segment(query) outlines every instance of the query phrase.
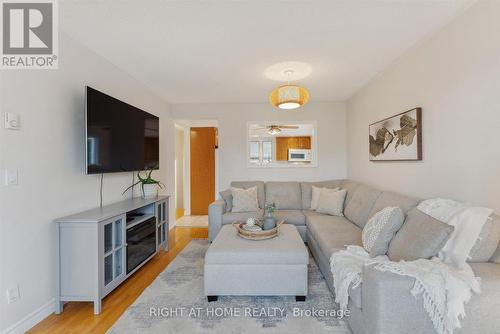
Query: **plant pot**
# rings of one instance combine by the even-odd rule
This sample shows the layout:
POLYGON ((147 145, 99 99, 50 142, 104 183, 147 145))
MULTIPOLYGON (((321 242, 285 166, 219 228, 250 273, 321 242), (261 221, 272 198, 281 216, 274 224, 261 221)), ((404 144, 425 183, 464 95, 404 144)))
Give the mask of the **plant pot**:
POLYGON ((264 220, 263 226, 263 230, 269 230, 274 228, 275 226, 276 228, 276 219, 272 216, 266 216, 264 220))
POLYGON ((158 196, 158 189, 157 184, 143 184, 141 187, 142 197, 145 198, 154 198, 158 196))

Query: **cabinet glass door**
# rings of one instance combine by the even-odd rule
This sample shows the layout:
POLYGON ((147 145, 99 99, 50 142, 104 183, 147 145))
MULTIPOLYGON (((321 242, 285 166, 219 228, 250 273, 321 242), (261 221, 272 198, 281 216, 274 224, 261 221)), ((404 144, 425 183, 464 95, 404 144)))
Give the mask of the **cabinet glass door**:
POLYGON ((113 256, 114 255, 110 254, 106 256, 104 260, 104 284, 107 285, 113 280, 113 256))
POLYGON ((166 223, 162 223, 161 228, 162 226, 161 231, 161 240, 162 240, 161 242, 162 244, 166 242, 167 229, 167 225, 166 223))
POLYGON ((162 206, 161 217, 161 221, 164 222, 165 222, 166 218, 166 202, 163 202, 161 206, 162 206))
POLYGON ((160 247, 164 246, 166 242, 167 228, 167 218, 168 220, 167 213, 167 201, 163 201, 158 203, 157 204, 157 223, 158 221, 157 230, 157 243, 158 247, 160 247))
POLYGON ((124 250, 124 223, 122 218, 115 220, 114 225, 115 235, 114 246, 115 244, 114 253, 114 278, 116 278, 123 274, 123 264, 124 258, 123 254, 124 250))
POLYGON ((120 276, 123 272, 123 251, 124 250, 120 249, 116 251, 115 250, 114 259, 115 264, 114 267, 114 276, 115 278, 120 276))
POLYGON ((159 249, 160 248, 162 243, 161 236, 161 225, 158 225, 157 228, 157 249, 159 249))
POLYGON ((124 244, 125 224, 123 217, 119 217, 104 225, 104 286, 106 286, 124 274, 124 252, 125 248, 124 244))
POLYGON ((113 247, 113 224, 109 223, 104 226, 104 252, 106 253, 110 252, 113 247))
POLYGON ((115 231, 114 246, 115 248, 120 247, 122 246, 123 240, 123 231, 122 220, 120 219, 116 221, 115 220, 114 233, 115 231))

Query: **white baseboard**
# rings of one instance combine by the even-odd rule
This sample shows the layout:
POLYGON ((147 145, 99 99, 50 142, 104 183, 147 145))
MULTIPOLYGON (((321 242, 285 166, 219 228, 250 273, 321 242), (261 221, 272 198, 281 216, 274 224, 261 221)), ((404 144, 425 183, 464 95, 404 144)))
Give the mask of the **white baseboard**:
POLYGON ((55 300, 51 298, 51 300, 16 323, 4 330, 2 334, 22 334, 26 332, 47 317, 52 314, 55 310, 55 300))

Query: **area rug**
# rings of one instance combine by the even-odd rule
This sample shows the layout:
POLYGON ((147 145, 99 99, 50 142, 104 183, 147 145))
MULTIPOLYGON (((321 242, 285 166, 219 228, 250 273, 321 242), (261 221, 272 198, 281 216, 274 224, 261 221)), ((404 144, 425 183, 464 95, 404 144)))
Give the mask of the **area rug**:
POLYGON ((113 334, 124 333, 218 333, 222 334, 251 333, 351 333, 345 317, 333 300, 332 295, 314 260, 310 259, 308 274, 309 283, 307 300, 303 302, 296 302, 294 297, 238 297, 222 296, 215 302, 208 303, 203 289, 203 274, 204 256, 209 244, 207 240, 193 240, 124 313, 108 332, 113 334))

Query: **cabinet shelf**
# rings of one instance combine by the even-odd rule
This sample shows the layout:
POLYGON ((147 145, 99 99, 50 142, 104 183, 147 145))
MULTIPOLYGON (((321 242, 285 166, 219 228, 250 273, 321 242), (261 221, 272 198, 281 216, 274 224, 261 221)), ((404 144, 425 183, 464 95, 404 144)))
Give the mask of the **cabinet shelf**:
POLYGON ((153 217, 155 217, 155 215, 151 214, 147 215, 139 216, 134 217, 134 219, 127 221, 126 226, 127 229, 131 228, 153 217))

